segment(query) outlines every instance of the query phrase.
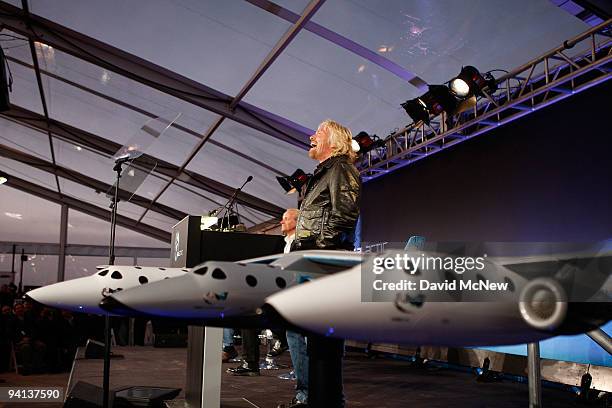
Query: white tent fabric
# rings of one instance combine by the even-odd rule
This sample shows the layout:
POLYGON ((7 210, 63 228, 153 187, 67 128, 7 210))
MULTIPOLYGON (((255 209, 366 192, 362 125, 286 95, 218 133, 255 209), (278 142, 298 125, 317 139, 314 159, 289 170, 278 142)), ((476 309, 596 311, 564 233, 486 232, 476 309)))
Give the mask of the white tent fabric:
MULTIPOLYGON (((387 60, 428 83, 444 83, 457 74, 463 65, 474 65, 482 71, 513 68, 587 29, 586 24, 546 0, 489 1, 405 1, 327 0, 245 95, 244 102, 284 119, 299 132, 315 129, 322 120, 331 118, 349 126, 355 134, 363 130, 383 136, 411 122, 399 104, 419 95, 423 91, 385 66, 387 60), (384 58, 383 63, 375 63, 358 54, 358 46, 384 58), (322 37, 320 27, 346 40, 347 47, 322 37)), ((117 144, 123 144, 151 117, 181 112, 176 126, 171 128, 146 151, 148 155, 231 188, 239 187, 249 174, 255 177, 243 191, 279 210, 296 205, 296 196, 286 196, 274 178, 300 168, 310 173, 316 164, 307 157, 306 150, 227 117, 189 161, 191 154, 220 115, 48 45, 38 42, 35 47, 49 119, 117 144)), ((86 2, 75 0, 29 0, 29 12, 138 57, 232 97, 238 93, 293 23, 281 16, 263 9, 249 1, 149 0, 86 2)), ((2 115, 0 119, 0 144, 110 184, 114 181, 110 154, 52 134, 52 156, 47 133, 2 115)), ((157 168, 135 194, 156 202, 188 214, 204 214, 227 202, 227 193, 182 179, 174 180, 157 168)), ((28 42, 23 36, 4 29, 0 38, 13 78, 12 105, 45 117, 28 42)), ((57 192, 55 177, 51 172, 0 155, 0 170, 57 192)), ((40 241, 56 233, 58 218, 16 235, 6 209, 0 213, 0 241, 21 240, 40 241)), ((135 204, 122 202, 119 207, 121 214, 151 226, 167 231, 179 220, 135 204)), ((59 176, 60 193, 104 209, 108 207, 107 197, 91 188, 59 176)), ((270 212, 244 203, 238 209, 249 227, 274 218, 270 212)), ((275 2, 286 14, 300 15, 309 2, 285 0, 275 2)), ((0 203, 24 201, 20 193, 0 185, 0 203)), ((37 208, 50 205, 43 200, 32 200, 31 213, 45 214, 37 208)), ((162 242, 134 239, 144 245, 163 246, 162 242)), ((94 235, 106 233, 103 227, 88 231, 94 235)), ((21 8, 21 1, 4 2, 21 8)))

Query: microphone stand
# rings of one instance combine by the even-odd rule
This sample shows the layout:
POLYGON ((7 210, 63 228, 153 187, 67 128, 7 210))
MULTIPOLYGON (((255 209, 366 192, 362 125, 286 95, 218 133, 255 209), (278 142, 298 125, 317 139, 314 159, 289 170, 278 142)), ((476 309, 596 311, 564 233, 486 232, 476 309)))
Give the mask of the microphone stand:
POLYGON ((222 228, 225 219, 227 216, 227 228, 229 231, 229 225, 230 221, 231 211, 237 198, 237 194, 241 191, 243 187, 253 179, 253 176, 249 176, 245 182, 240 187, 236 189, 231 197, 228 201, 222 208, 219 212, 219 215, 225 208, 225 213, 221 219, 221 224, 222 228))
MULTIPOLYGON (((109 249, 109 265, 114 265, 115 259, 115 244, 117 213, 117 207, 119 200, 119 186, 123 164, 130 160, 130 156, 124 156, 116 159, 113 169, 116 173, 116 182, 110 207, 111 209, 111 229, 109 249)), ((103 380, 103 408, 109 408, 109 390, 110 370, 111 340, 111 325, 109 313, 105 313, 105 323, 104 342, 105 346, 104 353, 103 380)))

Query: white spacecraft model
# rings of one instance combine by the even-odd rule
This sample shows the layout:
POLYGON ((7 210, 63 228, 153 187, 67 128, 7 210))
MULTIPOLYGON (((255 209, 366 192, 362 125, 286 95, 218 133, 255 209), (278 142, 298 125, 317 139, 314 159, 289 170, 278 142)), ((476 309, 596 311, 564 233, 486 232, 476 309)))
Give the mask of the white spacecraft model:
MULTIPOLYGON (((379 254, 366 256, 358 253, 334 251, 302 251, 235 262, 209 261, 191 269, 113 266, 105 268, 91 276, 47 286, 27 293, 31 298, 47 305, 75 311, 103 314, 140 315, 185 319, 213 326, 251 327, 261 325, 277 325, 328 336, 382 342, 458 346, 477 346, 526 343, 561 334, 582 333, 604 324, 611 318, 609 296, 612 255, 566 255, 562 257, 544 256, 484 260, 482 269, 465 271, 460 274, 437 268, 431 270, 415 267, 386 268, 382 273, 373 273, 372 256, 389 258, 398 254, 379 254), (486 284, 500 290, 471 290, 486 284), (394 290, 375 290, 385 283, 394 290), (464 290, 452 288, 453 281, 458 286, 464 290)), ((424 251, 407 251, 415 257, 433 257, 441 255, 424 251)))
POLYGON ((211 325, 221 325, 248 326, 260 324, 262 316, 258 311, 269 295, 304 282, 319 278, 361 263, 361 255, 353 252, 327 251, 310 251, 270 256, 234 262, 209 261, 195 267, 189 273, 169 279, 114 293, 104 299, 101 304, 104 309, 116 314, 179 318, 198 321, 211 325))
POLYGON ((98 268, 97 272, 89 276, 48 285, 28 292, 27 296, 35 301, 48 306, 70 311, 95 314, 104 314, 109 313, 100 308, 99 303, 107 296, 124 290, 169 278, 185 275, 189 270, 185 268, 173 268, 106 265, 98 268))
POLYGON ((413 274, 403 268, 386 270, 380 275, 372 273, 372 269, 364 266, 368 261, 349 270, 277 293, 268 298, 263 308, 264 312, 284 322, 284 326, 292 327, 326 336, 375 342, 456 346, 479 346, 528 343, 563 334, 574 334, 586 332, 604 324, 612 318, 610 298, 612 263, 612 254, 600 255, 596 257, 575 255, 487 259, 482 271, 467 271, 459 275, 448 271, 419 271, 413 274), (376 291, 375 287, 382 287, 382 282, 375 282, 381 275, 385 275, 384 282, 406 287, 395 291, 376 291))

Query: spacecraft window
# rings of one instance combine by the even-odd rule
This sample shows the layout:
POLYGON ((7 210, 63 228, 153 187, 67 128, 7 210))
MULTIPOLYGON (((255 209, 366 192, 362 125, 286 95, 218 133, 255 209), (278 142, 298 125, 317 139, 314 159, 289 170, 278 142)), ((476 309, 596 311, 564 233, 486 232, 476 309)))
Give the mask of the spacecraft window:
POLYGON ((104 276, 107 275, 108 271, 108 269, 105 269, 101 271, 97 274, 100 276, 104 276))
POLYGON ((138 281, 139 279, 140 284, 144 284, 148 283, 148 278, 145 276, 141 276, 143 275, 139 276, 138 281))
POLYGON ((247 275, 246 278, 246 283, 251 287, 255 287, 257 284, 257 280, 254 276, 250 275, 247 275))
POLYGON ((286 287, 286 280, 281 277, 277 277, 276 280, 276 285, 281 289, 286 287))
POLYGON ((123 278, 122 274, 118 271, 114 271, 111 275, 111 278, 114 279, 121 279, 123 278))
POLYGON ((202 275, 206 274, 208 270, 207 266, 200 268, 193 271, 195 274, 202 275))
POLYGON ((212 277, 215 279, 217 279, 221 280, 226 279, 226 275, 221 269, 217 268, 215 268, 212 273, 212 277))

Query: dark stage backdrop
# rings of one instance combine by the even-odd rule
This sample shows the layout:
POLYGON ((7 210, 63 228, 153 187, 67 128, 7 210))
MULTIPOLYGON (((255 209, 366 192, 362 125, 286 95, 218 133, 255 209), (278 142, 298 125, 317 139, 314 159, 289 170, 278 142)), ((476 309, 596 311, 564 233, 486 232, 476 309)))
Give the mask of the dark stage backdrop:
POLYGON ((410 235, 423 235, 430 241, 593 241, 612 237, 612 103, 612 81, 603 84, 480 136, 365 184, 363 193, 361 237, 363 244, 384 241, 406 241, 410 235))

